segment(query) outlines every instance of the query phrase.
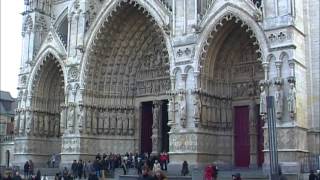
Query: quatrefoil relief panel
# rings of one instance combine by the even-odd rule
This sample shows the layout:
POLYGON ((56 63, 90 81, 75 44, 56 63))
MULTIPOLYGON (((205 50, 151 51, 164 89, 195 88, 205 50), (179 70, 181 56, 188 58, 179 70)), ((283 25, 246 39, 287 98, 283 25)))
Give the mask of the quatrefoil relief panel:
POLYGON ((68 71, 68 82, 71 82, 78 81, 79 77, 79 71, 77 67, 70 67, 68 71))

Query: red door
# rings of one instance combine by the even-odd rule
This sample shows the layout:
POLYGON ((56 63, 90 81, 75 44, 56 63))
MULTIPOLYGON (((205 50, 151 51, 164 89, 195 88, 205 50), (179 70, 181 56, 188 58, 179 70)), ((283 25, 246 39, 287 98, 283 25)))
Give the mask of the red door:
POLYGON ((234 129, 235 137, 235 152, 235 166, 238 167, 249 167, 250 163, 250 147, 249 126, 249 106, 238 106, 240 107, 235 107, 235 121, 234 125, 235 125, 234 129))
POLYGON ((142 103, 142 112, 141 131, 141 152, 144 153, 146 152, 151 153, 152 151, 152 138, 151 140, 152 132, 152 124, 153 120, 152 111, 152 102, 146 102, 142 103))

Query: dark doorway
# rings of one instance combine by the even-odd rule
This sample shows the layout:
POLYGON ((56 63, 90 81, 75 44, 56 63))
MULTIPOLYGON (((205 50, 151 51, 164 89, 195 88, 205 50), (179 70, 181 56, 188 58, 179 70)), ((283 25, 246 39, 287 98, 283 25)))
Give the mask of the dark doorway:
POLYGON ((235 118, 234 128, 235 138, 235 166, 238 167, 249 167, 250 163, 250 147, 249 126, 249 106, 238 106, 240 107, 235 107, 235 114, 234 112, 235 118))
POLYGON ((10 163, 10 152, 8 149, 6 152, 6 166, 9 167, 10 163))
POLYGON ((162 147, 161 151, 164 152, 162 151, 168 152, 169 148, 169 136, 168 132, 170 131, 170 127, 168 125, 168 102, 167 100, 163 100, 162 107, 162 127, 161 131, 162 143, 162 147))
POLYGON ((259 114, 259 112, 260 106, 258 105, 256 106, 257 118, 257 138, 258 152, 258 156, 257 161, 258 167, 262 167, 262 166, 264 162, 264 152, 263 154, 264 146, 264 132, 263 127, 265 122, 261 118, 259 114))
POLYGON ((141 131, 141 145, 140 150, 141 148, 141 153, 147 152, 150 153, 152 152, 152 138, 151 140, 152 132, 152 125, 153 121, 152 108, 153 105, 152 102, 143 102, 142 105, 142 110, 141 131))

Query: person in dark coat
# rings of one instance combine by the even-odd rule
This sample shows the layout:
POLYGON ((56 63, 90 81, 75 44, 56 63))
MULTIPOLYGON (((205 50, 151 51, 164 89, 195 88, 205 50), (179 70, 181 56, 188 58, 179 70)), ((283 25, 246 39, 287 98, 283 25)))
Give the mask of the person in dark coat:
POLYGON ((36 174, 35 180, 41 180, 41 173, 39 169, 36 174))
POLYGON ((309 180, 319 180, 319 179, 316 174, 315 174, 313 170, 311 170, 309 176, 309 180))
POLYGON ((24 174, 25 178, 28 178, 29 176, 29 167, 30 169, 29 163, 27 160, 26 163, 24 165, 24 174))
POLYGON ((142 169, 142 176, 139 177, 138 180, 154 180, 154 177, 150 176, 149 172, 149 168, 146 166, 145 165, 142 169))
POLYGON ((187 161, 184 161, 182 165, 181 175, 184 176, 186 176, 189 172, 188 165, 187 161))
POLYGON ((78 164, 77 165, 77 170, 79 179, 81 179, 83 174, 83 169, 84 169, 82 160, 79 160, 78 164))
POLYGON ((14 177, 13 176, 13 180, 22 180, 22 179, 18 171, 17 171, 14 177))
POLYGON ((73 178, 76 178, 78 173, 77 170, 77 165, 78 165, 76 161, 77 160, 74 160, 71 166, 71 170, 73 178))

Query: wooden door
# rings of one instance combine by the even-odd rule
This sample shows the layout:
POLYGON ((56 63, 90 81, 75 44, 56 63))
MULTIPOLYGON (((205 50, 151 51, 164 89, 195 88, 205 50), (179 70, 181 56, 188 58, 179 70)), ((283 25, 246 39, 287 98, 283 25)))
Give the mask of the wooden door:
POLYGON ((234 151, 235 153, 235 166, 238 167, 249 167, 250 163, 250 146, 249 125, 249 106, 238 106, 240 107, 235 107, 235 118, 234 129, 235 137, 234 141, 235 147, 234 151))
POLYGON ((146 152, 151 153, 152 151, 152 138, 151 140, 152 132, 152 125, 153 121, 152 108, 152 102, 143 102, 142 105, 142 111, 141 130, 141 146, 140 148, 142 153, 146 152))

